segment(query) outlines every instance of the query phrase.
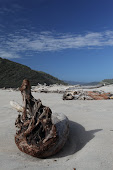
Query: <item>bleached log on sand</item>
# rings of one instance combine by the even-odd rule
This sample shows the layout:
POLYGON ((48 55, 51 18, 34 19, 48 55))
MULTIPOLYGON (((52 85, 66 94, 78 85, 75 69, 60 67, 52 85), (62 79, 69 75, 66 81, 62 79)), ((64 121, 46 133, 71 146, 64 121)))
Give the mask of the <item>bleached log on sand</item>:
POLYGON ((23 112, 24 110, 24 108, 16 102, 14 101, 10 101, 10 105, 19 112, 23 112))
MULTIPOLYGON (((12 108, 16 109, 18 112, 24 112, 24 107, 23 107, 18 103, 14 101, 10 101, 10 106, 11 104, 12 108)), ((26 112, 29 113, 29 111, 30 110, 26 109, 26 112)))

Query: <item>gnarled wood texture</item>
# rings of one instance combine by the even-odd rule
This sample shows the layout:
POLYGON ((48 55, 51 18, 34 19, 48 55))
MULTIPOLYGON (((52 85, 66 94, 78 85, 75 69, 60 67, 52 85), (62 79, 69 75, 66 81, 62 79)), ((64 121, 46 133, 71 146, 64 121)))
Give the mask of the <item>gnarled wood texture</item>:
POLYGON ((16 120, 15 125, 18 129, 15 136, 15 142, 18 147, 21 151, 33 156, 43 158, 45 158, 54 154, 60 150, 64 145, 67 139, 69 132, 69 127, 68 120, 66 116, 62 114, 54 114, 53 118, 52 116, 52 112, 50 108, 43 105, 42 104, 41 100, 36 100, 33 96, 32 97, 30 84, 28 80, 23 80, 23 81, 22 85, 20 89, 23 99, 24 105, 24 107, 18 106, 18 104, 14 104, 14 107, 17 107, 20 112, 23 114, 19 114, 17 119, 16 120))

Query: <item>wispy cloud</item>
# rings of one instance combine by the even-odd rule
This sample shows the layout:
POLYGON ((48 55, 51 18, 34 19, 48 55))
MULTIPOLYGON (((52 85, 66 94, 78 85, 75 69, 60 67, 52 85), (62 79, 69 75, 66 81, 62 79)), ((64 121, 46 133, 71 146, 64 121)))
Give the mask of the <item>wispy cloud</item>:
POLYGON ((25 8, 24 8, 18 4, 17 3, 13 3, 15 4, 11 4, 8 8, 6 5, 0 7, 0 15, 8 15, 12 14, 12 15, 17 12, 21 10, 25 10, 25 8))
POLYGON ((4 7, 5 8, 0 8, 0 12, 1 16, 3 14, 7 15, 6 14, 12 13, 13 15, 14 11, 14 10, 4 7))
POLYGON ((34 32, 29 32, 29 31, 24 29, 13 34, 6 35, 5 37, 1 36, 0 39, 0 54, 2 57, 9 58, 15 58, 19 57, 23 54, 25 55, 29 54, 30 55, 34 53, 47 51, 51 52, 54 51, 58 51, 68 49, 78 49, 85 48, 89 49, 96 48, 103 48, 106 46, 113 46, 113 31, 110 31, 108 30, 104 32, 89 32, 83 35, 71 34, 63 34, 61 33, 59 34, 51 32, 42 32, 38 33, 34 32))
POLYGON ((19 55, 14 53, 10 51, 10 52, 2 50, 0 52, 0 57, 5 58, 10 58, 8 59, 15 58, 20 58, 20 56, 19 55))

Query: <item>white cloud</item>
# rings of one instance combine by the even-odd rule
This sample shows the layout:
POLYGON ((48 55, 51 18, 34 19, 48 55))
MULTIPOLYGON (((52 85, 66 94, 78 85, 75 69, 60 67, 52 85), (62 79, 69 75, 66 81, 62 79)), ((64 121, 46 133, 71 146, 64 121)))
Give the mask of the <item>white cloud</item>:
POLYGON ((10 34, 5 36, 6 37, 0 37, 0 42, 1 40, 0 47, 1 52, 0 53, 1 57, 10 58, 20 57, 20 53, 28 54, 30 55, 34 53, 47 51, 51 52, 52 51, 58 51, 68 49, 78 49, 83 48, 92 49, 96 48, 101 49, 105 47, 106 46, 113 46, 113 31, 110 31, 108 30, 104 32, 90 32, 83 35, 69 34, 57 34, 50 32, 39 32, 41 33, 29 32, 29 31, 24 29, 24 32, 21 31, 14 34, 10 34))
POLYGON ((0 57, 5 58, 10 58, 8 59, 15 58, 20 58, 20 56, 19 55, 14 53, 1 50, 0 53, 0 57))

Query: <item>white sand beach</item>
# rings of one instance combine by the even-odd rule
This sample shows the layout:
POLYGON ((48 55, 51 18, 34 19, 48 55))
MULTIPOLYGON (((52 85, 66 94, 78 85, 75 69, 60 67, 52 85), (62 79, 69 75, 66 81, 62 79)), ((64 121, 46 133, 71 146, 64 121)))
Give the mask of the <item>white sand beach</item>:
MULTIPOLYGON (((68 118, 70 122, 70 133, 68 141, 59 153, 46 159, 39 159, 28 155, 21 152, 17 147, 14 140, 15 130, 16 132, 15 125, 15 120, 18 114, 16 110, 12 109, 10 105, 10 101, 13 100, 21 104, 22 100, 21 95, 19 91, 15 91, 3 90, 1 88, 0 93, 0 170, 61 170, 74 170, 74 168, 77 170, 113 170, 113 100, 90 100, 92 101, 84 100, 67 100, 65 101, 61 99, 63 94, 55 93, 43 93, 33 92, 33 96, 37 99, 41 99, 43 104, 50 107, 53 112, 61 113, 65 114, 68 118)), ((106 92, 110 92, 113 93, 113 84, 108 86, 104 86, 99 88, 95 90, 102 90, 106 92)), ((61 88, 66 88, 62 86, 61 88)))

